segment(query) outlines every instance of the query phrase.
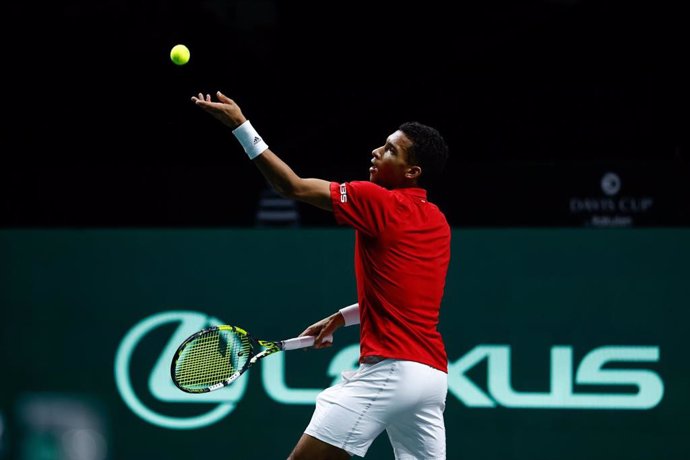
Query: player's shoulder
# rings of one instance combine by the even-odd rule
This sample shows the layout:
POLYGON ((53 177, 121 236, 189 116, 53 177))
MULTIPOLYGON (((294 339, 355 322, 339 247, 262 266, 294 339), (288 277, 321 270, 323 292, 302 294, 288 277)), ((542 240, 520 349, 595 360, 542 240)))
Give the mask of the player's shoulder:
POLYGON ((355 187, 364 189, 377 190, 388 191, 385 188, 375 183, 370 181, 359 180, 347 181, 346 184, 355 187))
POLYGON ((343 184, 350 190, 360 195, 373 196, 393 196, 391 191, 375 183, 368 181, 350 181, 343 184))

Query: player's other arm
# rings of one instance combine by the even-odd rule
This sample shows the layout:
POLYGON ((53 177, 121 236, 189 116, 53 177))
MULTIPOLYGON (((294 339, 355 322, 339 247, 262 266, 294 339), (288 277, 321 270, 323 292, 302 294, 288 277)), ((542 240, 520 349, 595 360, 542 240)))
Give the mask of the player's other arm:
POLYGON ((338 328, 359 324, 360 320, 359 315, 359 304, 357 303, 339 309, 339 311, 311 325, 302 332, 300 336, 315 336, 314 348, 324 348, 332 345, 332 340, 329 339, 338 328))
POLYGON ((200 93, 192 98, 193 102, 227 126, 233 129, 233 133, 243 146, 246 152, 275 191, 283 196, 305 202, 325 210, 333 210, 330 195, 330 182, 325 180, 310 178, 301 178, 284 162, 273 152, 268 147, 248 121, 235 101, 218 91, 216 95, 219 102, 213 102, 209 94, 205 95, 200 93))

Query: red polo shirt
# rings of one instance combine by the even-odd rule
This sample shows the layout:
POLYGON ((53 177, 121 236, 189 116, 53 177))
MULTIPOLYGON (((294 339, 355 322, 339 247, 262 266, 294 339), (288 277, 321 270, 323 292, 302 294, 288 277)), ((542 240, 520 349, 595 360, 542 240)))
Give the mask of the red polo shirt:
POLYGON ((447 373, 447 357, 443 340, 437 329, 440 309, 450 257, 450 228, 444 215, 437 206, 427 201, 426 190, 419 188, 405 188, 388 190, 371 182, 354 181, 341 184, 332 181, 330 188, 335 219, 340 224, 356 228, 355 257, 355 268, 360 316, 360 360, 368 356, 375 356, 420 362, 447 373))

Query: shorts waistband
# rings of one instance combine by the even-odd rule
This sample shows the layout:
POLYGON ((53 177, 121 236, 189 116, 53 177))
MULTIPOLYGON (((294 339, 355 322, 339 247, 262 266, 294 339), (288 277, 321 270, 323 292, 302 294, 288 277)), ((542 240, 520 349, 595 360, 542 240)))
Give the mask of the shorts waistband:
POLYGON ((361 363, 366 364, 375 364, 387 359, 387 358, 380 356, 367 356, 363 358, 362 357, 361 363))

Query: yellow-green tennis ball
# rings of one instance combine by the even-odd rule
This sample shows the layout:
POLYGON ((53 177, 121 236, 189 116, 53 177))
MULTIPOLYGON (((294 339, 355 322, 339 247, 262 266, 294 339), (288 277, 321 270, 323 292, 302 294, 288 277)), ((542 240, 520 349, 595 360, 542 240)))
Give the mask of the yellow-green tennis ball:
POLYGON ((184 65, 189 61, 190 57, 190 51, 185 45, 181 44, 177 44, 171 49, 170 54, 170 60, 177 65, 184 65))

